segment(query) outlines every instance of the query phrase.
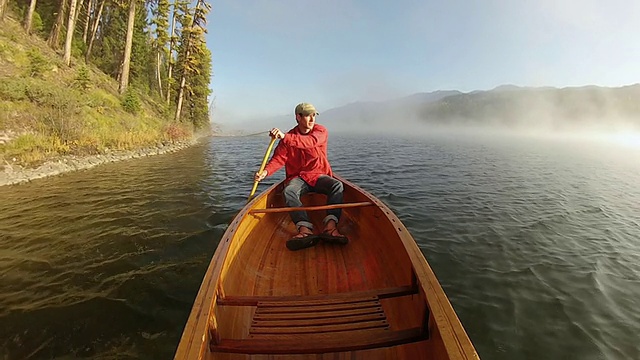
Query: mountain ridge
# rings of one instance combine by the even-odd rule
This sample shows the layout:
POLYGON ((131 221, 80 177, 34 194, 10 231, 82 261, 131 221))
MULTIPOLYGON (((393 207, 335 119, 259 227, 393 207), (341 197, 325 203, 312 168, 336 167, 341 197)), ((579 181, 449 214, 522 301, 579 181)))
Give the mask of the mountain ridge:
MULTIPOLYGON (((566 129, 574 127, 616 128, 625 127, 640 130, 640 82, 618 87, 605 87, 592 85, 565 87, 560 88, 547 86, 539 87, 518 86, 511 84, 500 85, 490 90, 478 90, 465 93, 457 90, 439 90, 431 92, 421 92, 402 97, 381 101, 358 101, 326 110, 319 109, 318 123, 325 125, 333 131, 372 131, 405 126, 413 126, 504 127, 509 128, 532 127, 543 127, 549 130, 566 129)), ((263 124, 265 128, 276 127, 288 129, 296 125, 293 115, 282 115, 268 118, 261 121, 248 121, 246 131, 256 130, 263 124)), ((225 128, 233 128, 234 124, 228 124, 225 128)), ((241 128, 244 124, 236 124, 241 128)))

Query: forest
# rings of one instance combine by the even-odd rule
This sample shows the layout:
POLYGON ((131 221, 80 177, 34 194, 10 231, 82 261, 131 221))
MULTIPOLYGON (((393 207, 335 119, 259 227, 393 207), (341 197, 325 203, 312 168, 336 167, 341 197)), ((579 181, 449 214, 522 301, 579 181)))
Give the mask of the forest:
POLYGON ((207 14, 211 11, 211 5, 205 1, 165 0, 0 0, 0 160, 31 165, 63 155, 85 155, 155 146, 186 139, 210 131, 209 104, 212 61, 205 39, 207 14))

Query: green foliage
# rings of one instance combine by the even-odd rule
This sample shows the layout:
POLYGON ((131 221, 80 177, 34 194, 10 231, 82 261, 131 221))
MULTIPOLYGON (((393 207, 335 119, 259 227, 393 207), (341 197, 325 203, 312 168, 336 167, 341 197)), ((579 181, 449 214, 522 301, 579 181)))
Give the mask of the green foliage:
MULTIPOLYGON (((76 35, 72 40, 71 55, 74 57, 78 58, 82 58, 85 53, 87 49, 87 45, 82 41, 81 35, 76 35)), ((78 27, 76 27, 76 30, 78 30, 78 27)))
MULTIPOLYGON (((47 46, 43 40, 49 35, 56 21, 62 0, 38 0, 32 23, 32 36, 26 36, 23 29, 15 19, 24 19, 29 1, 10 0, 9 4, 14 8, 8 28, 4 26, 0 32, 0 53, 9 63, 1 70, 11 75, 0 80, 0 126, 26 133, 0 147, 0 158, 10 155, 25 164, 47 160, 63 154, 83 155, 113 149, 135 149, 162 141, 174 141, 192 136, 194 127, 208 123, 207 104, 211 62, 210 54, 204 45, 204 15, 208 9, 201 0, 192 3, 200 10, 189 8, 190 0, 179 0, 181 10, 177 26, 177 36, 170 38, 169 25, 172 0, 159 0, 148 2, 136 12, 131 56, 130 85, 124 95, 118 97, 116 80, 121 72, 128 13, 127 2, 106 2, 100 20, 100 26, 93 43, 90 63, 71 69, 62 63, 60 54, 42 50, 47 46), (176 104, 160 98, 157 77, 157 66, 160 70, 163 87, 174 84, 171 94, 175 97, 180 74, 185 73, 187 82, 184 103, 184 121, 177 124, 167 122, 167 118, 173 118, 176 104), (192 49, 190 55, 184 59, 182 68, 176 63, 172 77, 168 78, 168 67, 175 54, 188 48, 192 49), (168 44, 174 40, 173 54, 169 54, 168 44), (183 44, 189 36, 193 40, 183 44), (96 67, 105 73, 95 71, 96 67)), ((87 8, 83 6, 79 10, 77 23, 72 41, 72 56, 78 58, 85 54, 87 46, 82 40, 87 8)), ((61 29, 63 42, 67 15, 61 29)), ((97 15, 98 3, 92 15, 97 15)))
POLYGON ((10 78, 0 82, 0 99, 10 101, 21 101, 27 99, 26 92, 27 83, 20 78, 10 78))
POLYGON ((76 76, 74 80, 74 85, 80 89, 85 90, 89 89, 91 81, 87 67, 83 65, 78 68, 78 70, 76 76))
POLYGON ((117 108, 121 106, 121 102, 116 96, 105 91, 101 89, 96 89, 89 92, 88 97, 88 106, 89 106, 95 109, 100 113, 104 113, 106 109, 113 109, 117 108))
POLYGON ((65 89, 61 87, 53 87, 50 82, 40 79, 11 78, 6 81, 0 82, 0 99, 11 101, 26 101, 31 102, 41 107, 59 109, 78 109, 82 104, 83 96, 73 89, 65 89))
POLYGON ((41 52, 36 49, 31 48, 27 52, 27 56, 29 60, 28 76, 33 77, 42 77, 47 70, 49 70, 49 64, 46 58, 42 56, 41 52))
POLYGON ((189 91, 185 98, 185 111, 184 113, 185 119, 192 123, 196 129, 207 128, 210 122, 208 104, 207 100, 211 92, 209 88, 211 69, 211 54, 204 43, 201 43, 200 50, 194 55, 197 58, 195 71, 190 78, 190 84, 189 91))
POLYGON ((141 103, 139 98, 131 88, 128 88, 123 97, 121 104, 122 108, 126 111, 132 114, 136 114, 140 111, 141 107, 141 103))
POLYGON ((43 21, 40 15, 37 11, 35 11, 32 18, 31 29, 32 34, 44 35, 44 30, 43 21))

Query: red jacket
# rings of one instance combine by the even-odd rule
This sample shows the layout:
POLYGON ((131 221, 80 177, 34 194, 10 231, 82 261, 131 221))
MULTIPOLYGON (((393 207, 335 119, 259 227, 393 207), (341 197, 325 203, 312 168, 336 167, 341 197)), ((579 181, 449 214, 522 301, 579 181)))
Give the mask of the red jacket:
POLYGON ((307 134, 301 134, 297 126, 289 131, 277 146, 272 157, 265 168, 268 175, 275 173, 284 165, 286 173, 286 182, 298 176, 310 185, 314 187, 320 175, 325 175, 332 176, 332 170, 327 157, 327 147, 328 133, 326 128, 321 125, 315 124, 312 130, 307 134))

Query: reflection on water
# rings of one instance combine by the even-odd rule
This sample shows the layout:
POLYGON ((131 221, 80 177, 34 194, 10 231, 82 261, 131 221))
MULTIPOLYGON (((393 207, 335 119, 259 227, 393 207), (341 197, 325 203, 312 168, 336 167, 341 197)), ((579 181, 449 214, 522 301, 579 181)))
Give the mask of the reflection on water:
MULTIPOLYGON (((442 134, 421 139, 331 136, 330 155, 335 171, 379 197, 397 213, 413 234, 442 283, 482 359, 640 359, 640 317, 636 304, 640 294, 640 216, 640 152, 606 146, 554 140, 496 137, 477 138, 442 134)), ((210 142, 177 153, 113 164, 21 185, 0 188, 0 330, 0 357, 7 359, 92 358, 171 359, 204 272, 226 225, 247 200, 253 178, 268 144, 268 138, 254 138, 212 138, 210 142)), ((280 173, 260 184, 259 192, 284 175, 280 173)))

